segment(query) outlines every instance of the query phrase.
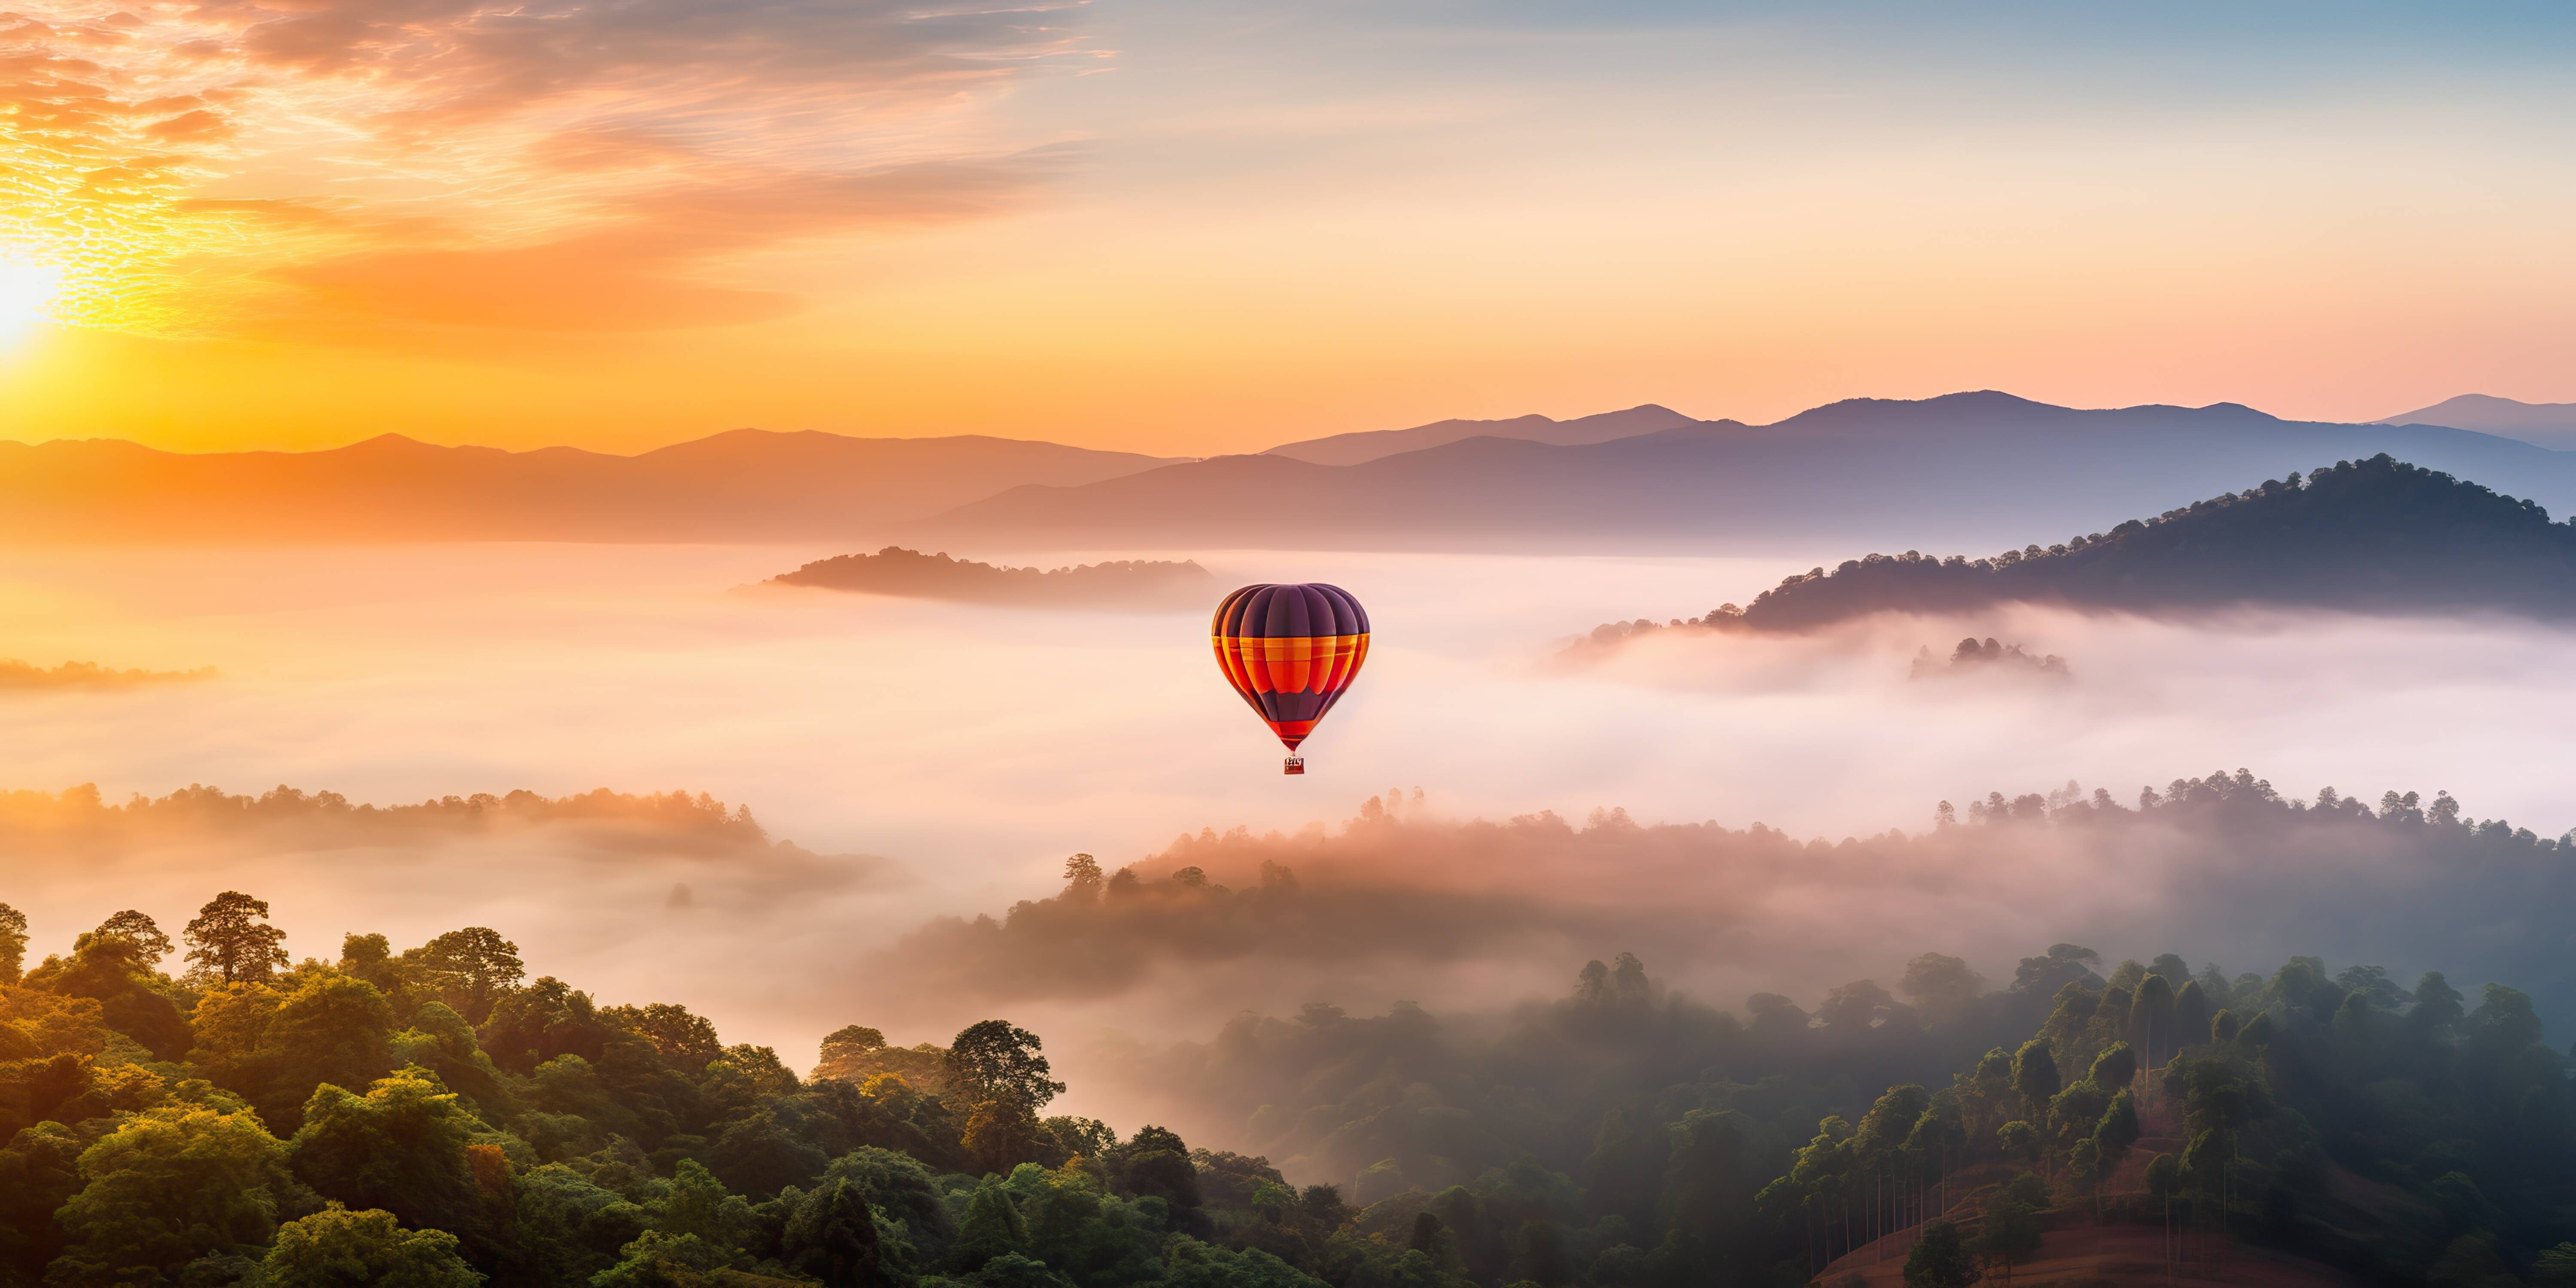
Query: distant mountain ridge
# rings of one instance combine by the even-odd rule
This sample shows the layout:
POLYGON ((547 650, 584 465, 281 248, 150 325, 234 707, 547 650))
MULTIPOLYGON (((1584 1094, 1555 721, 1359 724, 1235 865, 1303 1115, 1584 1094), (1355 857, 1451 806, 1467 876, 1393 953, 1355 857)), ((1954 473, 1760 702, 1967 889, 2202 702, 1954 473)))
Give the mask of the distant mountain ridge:
POLYGON ((1673 628, 1777 633, 1804 631, 1875 613, 1958 614, 2015 602, 2162 615, 2244 607, 2310 608, 2391 615, 2503 613, 2542 619, 2576 619, 2576 523, 2553 523, 2538 505, 2380 455, 2278 480, 2047 547, 2032 545, 1989 558, 1873 554, 1786 579, 1740 608, 1729 603, 1691 620, 1660 627, 1650 620, 1598 627, 1589 638, 1598 644, 1673 628))
POLYGON ((2266 478, 2384 452, 2459 476, 2507 487, 2557 509, 2576 508, 2576 456, 2451 427, 2324 424, 2283 420, 2240 405, 2072 410, 1986 390, 1921 400, 1853 399, 1816 408, 1764 427, 1710 421, 1570 447, 1482 436, 1337 467, 1271 454, 1208 458, 1073 487, 1027 486, 958 508, 921 529, 948 539, 1075 547, 1143 546, 1704 552, 1717 540, 1733 548, 1810 548, 1819 540, 1993 546, 2030 530, 2091 531, 2266 478))
POLYGON ((1169 463, 1168 459, 993 437, 864 439, 811 431, 779 433, 744 428, 627 457, 558 446, 519 453, 475 446, 441 447, 390 434, 326 451, 180 454, 111 439, 0 444, 0 540, 184 543, 506 540, 735 542, 866 535, 1022 484, 1081 485, 1169 463))
MULTIPOLYGON (((899 439, 739 430, 628 457, 560 447, 529 451, 434 446, 390 435, 331 451, 176 454, 109 439, 0 444, 0 542, 192 543, 490 541, 935 543, 953 548, 1282 548, 1524 550, 1557 553, 1813 550, 1821 541, 1994 546, 2030 530, 2088 531, 2264 478, 2383 452, 2565 509, 2576 508, 2576 456, 2459 428, 2290 422, 2236 404, 2079 410, 1983 391, 1914 401, 1853 398, 1761 426, 1693 420, 1654 404, 1561 423, 1542 417, 1499 423, 1508 432, 1599 439, 1562 444, 1486 433, 1498 423, 1457 421, 1390 432, 1397 447, 1476 429, 1471 435, 1336 466, 1274 453, 1186 461, 987 436, 899 439)), ((1374 453, 1391 440, 1360 435, 1308 441, 1320 455, 1374 453)))
POLYGON ((1283 456, 1316 464, 1343 466, 1359 464, 1404 452, 1428 449, 1475 437, 1492 437, 1567 446, 1601 442, 1706 423, 1740 425, 1736 421, 1702 422, 1660 405, 1644 404, 1635 407, 1560 421, 1535 413, 1505 420, 1452 419, 1399 430, 1353 432, 1285 444, 1268 449, 1266 455, 1283 456))
POLYGON ((2383 419, 2377 423, 2395 425, 2414 424, 2439 425, 2515 438, 2554 450, 2576 449, 2576 403, 2533 404, 2495 396, 2473 394, 2458 396, 2418 410, 2383 419))

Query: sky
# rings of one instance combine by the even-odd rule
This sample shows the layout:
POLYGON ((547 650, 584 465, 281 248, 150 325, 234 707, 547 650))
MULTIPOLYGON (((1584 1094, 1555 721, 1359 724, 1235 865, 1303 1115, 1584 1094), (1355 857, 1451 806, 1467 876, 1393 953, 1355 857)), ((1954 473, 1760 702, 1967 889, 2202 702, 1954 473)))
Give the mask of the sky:
POLYGON ((2565 77, 2576 21, 2561 5, 1912 6, 1419 0, 1268 5, 1206 0, 882 4, 866 0, 189 0, 33 0, 0 13, 0 437, 125 437, 172 449, 319 448, 395 431, 434 441, 634 451, 740 426, 893 435, 988 433, 1190 456, 1457 416, 1577 415, 1649 401, 1759 423, 1830 399, 1995 388, 2081 406, 2239 401, 2289 416, 2370 420, 2467 392, 2576 401, 2576 84, 2565 77))

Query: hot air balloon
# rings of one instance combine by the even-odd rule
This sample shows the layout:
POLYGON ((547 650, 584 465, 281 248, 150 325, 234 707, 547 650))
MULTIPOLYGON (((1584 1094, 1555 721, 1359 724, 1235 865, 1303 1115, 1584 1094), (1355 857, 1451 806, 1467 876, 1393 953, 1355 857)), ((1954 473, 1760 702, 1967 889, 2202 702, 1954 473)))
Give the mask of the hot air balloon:
POLYGON ((1251 585, 1232 592, 1216 609, 1211 630, 1213 648, 1224 676, 1289 750, 1282 772, 1302 775, 1305 764, 1295 751, 1348 688, 1367 656, 1370 630, 1366 613, 1351 594, 1333 585, 1317 584, 1251 585))

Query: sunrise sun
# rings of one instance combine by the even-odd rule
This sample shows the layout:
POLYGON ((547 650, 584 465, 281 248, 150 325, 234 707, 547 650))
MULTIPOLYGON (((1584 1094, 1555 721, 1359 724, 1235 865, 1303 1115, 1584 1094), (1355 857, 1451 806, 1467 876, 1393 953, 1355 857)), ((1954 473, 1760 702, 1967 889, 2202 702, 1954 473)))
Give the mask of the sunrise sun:
POLYGON ((61 280, 60 271, 49 264, 23 259, 0 257, 0 343, 13 342, 23 337, 48 316, 49 310, 59 295, 61 280))

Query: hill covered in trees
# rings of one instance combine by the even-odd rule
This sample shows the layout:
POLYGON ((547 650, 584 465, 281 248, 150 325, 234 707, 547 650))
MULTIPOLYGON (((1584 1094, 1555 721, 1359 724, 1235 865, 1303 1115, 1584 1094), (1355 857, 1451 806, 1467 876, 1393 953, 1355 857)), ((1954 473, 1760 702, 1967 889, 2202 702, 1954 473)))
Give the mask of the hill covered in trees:
POLYGON ((2006 1277, 2045 1246, 2048 1228, 2184 1226, 2206 1247, 2241 1239, 2379 1283, 2558 1283, 2576 1204, 2576 1092, 2524 994, 2297 958, 2266 976, 2160 958, 2114 965, 2070 942, 2026 958, 1996 991, 1958 958, 1922 953, 1891 988, 1859 979, 1807 1005, 1770 993, 1723 1012, 1660 988, 1631 954, 1583 965, 1569 993, 1498 1016, 1443 1019, 1408 1004, 1369 1018, 1318 1003, 1287 1019, 1246 1014, 1209 1043, 1140 1057, 1135 1076, 1172 1099, 1225 1108, 1250 1154, 1192 1146, 1173 1130, 1046 1113, 1062 1092, 1039 1036, 1000 1019, 971 1023, 947 1043, 898 1048, 861 1023, 831 1033, 805 1077, 769 1048, 725 1043, 711 1020, 672 1004, 605 1004, 560 979, 528 979, 515 944, 489 927, 464 927, 398 953, 381 935, 348 934, 333 960, 290 961, 262 900, 227 890, 172 936, 141 911, 123 911, 28 969, 26 919, 0 906, 0 1281, 36 1285, 829 1285, 835 1288, 1319 1288, 1795 1286, 1875 1238, 1921 1236, 1928 1288, 1959 1288, 1981 1266, 2006 1277))
POLYGON ((1787 579, 1742 607, 1730 603, 1687 621, 1611 623, 1594 630, 1584 643, 1604 646, 1632 636, 1667 629, 1802 631, 1873 613, 1958 614, 2008 603, 2059 605, 2085 610, 2171 615, 2249 606, 2334 610, 2374 614, 2499 613, 2550 619, 2576 617, 2576 526, 2553 522, 2539 505, 2380 455, 2279 479, 2044 548, 2035 545, 1985 558, 1875 554, 1787 579))
POLYGON ((871 960, 866 975, 888 1014, 928 1017, 915 998, 999 1008, 1113 1004, 1132 1022, 1172 997, 1202 997, 1219 1014, 1246 1007, 1293 1011, 1324 978, 1335 996, 1467 1000, 1542 987, 1553 971, 1533 968, 1616 941, 1692 987, 1789 992, 1883 968, 1894 946, 1928 942, 1973 959, 1995 961, 2025 942, 2053 938, 2162 944, 2200 961, 2288 944, 2329 958, 2377 960, 2407 975, 2433 968, 2522 983, 2554 1026, 2576 1028, 2576 937, 2555 910, 2576 907, 2576 841, 2474 814, 2449 793, 2286 794, 2245 769, 2114 792, 2077 786, 1939 804, 1924 828, 1839 838, 1798 836, 1760 823, 1638 822, 1613 809, 1574 821, 1550 813, 1466 820, 1373 799, 1339 831, 1201 831, 1121 870, 1076 869, 1057 893, 984 916, 933 919, 871 960))
POLYGON ((898 596, 1031 606, 1076 608, 1204 605, 1215 592, 1213 576, 1194 561, 1113 561, 1047 570, 998 566, 889 546, 872 555, 848 555, 817 561, 771 579, 771 583, 898 596))

